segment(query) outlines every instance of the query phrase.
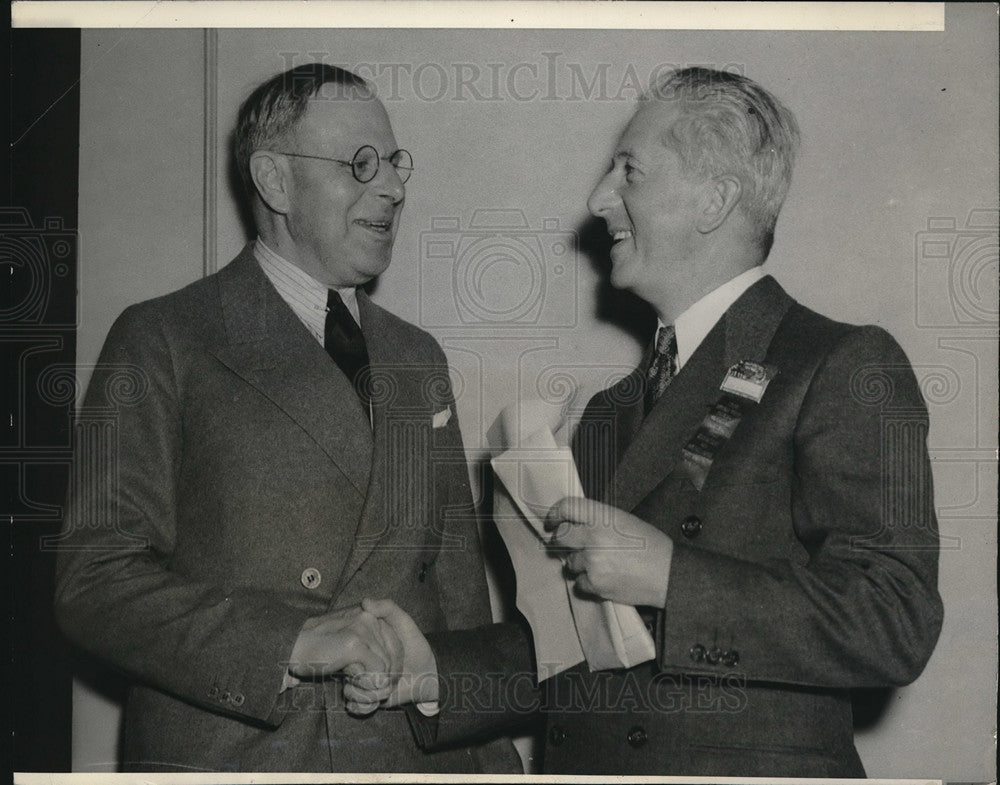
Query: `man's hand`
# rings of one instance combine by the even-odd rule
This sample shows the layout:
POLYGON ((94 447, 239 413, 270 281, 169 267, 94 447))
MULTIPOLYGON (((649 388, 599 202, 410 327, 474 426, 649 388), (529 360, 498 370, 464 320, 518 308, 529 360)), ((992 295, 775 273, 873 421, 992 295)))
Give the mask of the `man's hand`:
POLYGON ((555 534, 548 545, 562 556, 567 569, 577 576, 575 585, 580 591, 627 605, 664 607, 673 549, 673 543, 669 536, 634 516, 617 508, 593 500, 568 496, 553 506, 546 517, 545 528, 555 534))
MULTIPOLYGON (((288 667, 289 674, 296 679, 315 679, 343 672, 356 683, 364 685, 375 703, 367 711, 377 709, 378 701, 388 697, 403 667, 403 646, 392 628, 361 607, 356 606, 337 610, 307 619, 304 623, 295 642, 288 667)), ((390 600, 382 602, 397 607, 390 600)))
POLYGON ((398 681, 387 695, 382 695, 382 691, 374 690, 361 680, 349 676, 344 686, 344 695, 348 703, 348 710, 357 713, 365 713, 375 709, 380 702, 386 706, 395 706, 413 702, 424 703, 437 701, 439 696, 436 662, 432 651, 424 636, 411 617, 390 600, 375 600, 365 599, 362 603, 362 608, 391 630, 402 644, 402 668, 396 674, 398 681))

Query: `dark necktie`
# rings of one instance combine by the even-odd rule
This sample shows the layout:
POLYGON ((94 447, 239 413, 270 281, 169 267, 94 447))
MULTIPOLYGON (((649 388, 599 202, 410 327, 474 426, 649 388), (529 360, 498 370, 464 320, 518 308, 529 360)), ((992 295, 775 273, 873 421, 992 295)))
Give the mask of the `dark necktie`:
POLYGON ((366 370, 369 366, 369 356, 362 331, 336 290, 330 289, 328 293, 327 314, 325 324, 324 345, 327 352, 347 377, 361 401, 367 416, 370 409, 369 387, 366 370))
POLYGON ((646 415, 650 412, 674 377, 677 357, 677 347, 675 330, 673 326, 662 327, 658 332, 652 358, 646 375, 646 390, 644 398, 644 407, 646 415))

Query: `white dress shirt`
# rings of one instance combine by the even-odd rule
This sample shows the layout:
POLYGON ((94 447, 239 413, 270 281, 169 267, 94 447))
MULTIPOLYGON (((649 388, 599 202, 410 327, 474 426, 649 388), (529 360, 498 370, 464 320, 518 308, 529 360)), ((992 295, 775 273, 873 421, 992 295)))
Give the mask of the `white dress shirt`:
MULTIPOLYGON (((321 345, 325 343, 325 324, 329 288, 317 281, 301 269, 272 250, 258 237, 254 244, 253 252, 263 271, 283 299, 321 345)), ((355 321, 360 325, 360 317, 356 289, 352 287, 333 287, 340 295, 355 321)))
MULTIPOLYGON (((718 321, 730 307, 747 289, 766 275, 761 266, 755 266, 732 279, 703 297, 678 316, 674 323, 677 346, 676 372, 680 371, 718 321)), ((665 326, 662 321, 658 321, 658 331, 665 326)))

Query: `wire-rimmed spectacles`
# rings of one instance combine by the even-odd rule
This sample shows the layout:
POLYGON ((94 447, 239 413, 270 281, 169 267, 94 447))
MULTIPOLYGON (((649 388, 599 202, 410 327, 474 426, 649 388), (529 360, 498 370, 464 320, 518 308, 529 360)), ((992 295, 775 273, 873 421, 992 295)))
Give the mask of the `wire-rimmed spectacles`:
POLYGON ((350 161, 322 156, 280 151, 275 152, 293 157, 328 161, 350 167, 354 178, 360 183, 368 183, 376 176, 379 170, 381 160, 385 160, 392 164, 401 182, 406 183, 413 170, 413 163, 411 154, 406 149, 399 149, 384 158, 380 157, 376 149, 370 145, 363 145, 356 152, 350 161))

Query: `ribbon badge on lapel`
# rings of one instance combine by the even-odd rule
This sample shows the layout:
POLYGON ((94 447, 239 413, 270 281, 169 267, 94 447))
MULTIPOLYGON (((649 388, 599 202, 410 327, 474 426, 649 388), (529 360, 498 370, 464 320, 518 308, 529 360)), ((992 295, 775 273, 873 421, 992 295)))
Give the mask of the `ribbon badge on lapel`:
POLYGON ((740 361, 729 368, 720 387, 722 394, 712 407, 682 451, 683 461, 692 482, 699 491, 703 488, 705 481, 717 454, 732 436, 744 415, 760 402, 768 385, 777 373, 777 368, 748 361, 740 361))

